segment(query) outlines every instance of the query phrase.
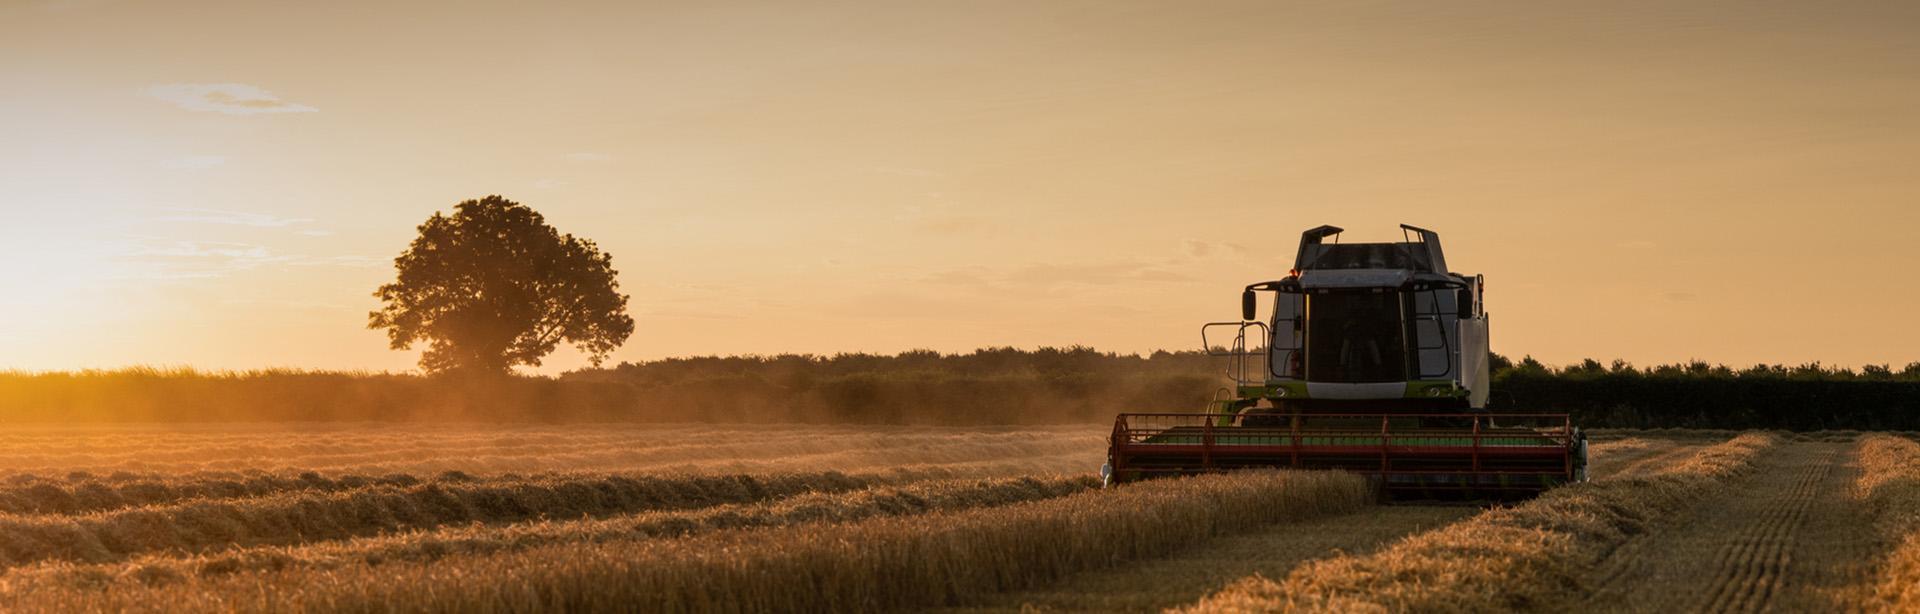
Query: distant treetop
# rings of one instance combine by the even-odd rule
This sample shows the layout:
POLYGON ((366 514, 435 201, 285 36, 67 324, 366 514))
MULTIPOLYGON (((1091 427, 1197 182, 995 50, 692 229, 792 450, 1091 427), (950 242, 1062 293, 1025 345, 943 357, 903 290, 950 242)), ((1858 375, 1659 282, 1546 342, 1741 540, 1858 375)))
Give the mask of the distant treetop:
POLYGON ((536 366, 562 342, 573 344, 597 366, 632 334, 635 321, 625 313, 628 296, 621 294, 611 257, 590 240, 560 233, 529 207, 496 195, 457 204, 452 215, 435 214, 418 227, 419 235, 395 261, 397 280, 381 286, 374 294, 385 306, 369 314, 369 328, 386 330, 393 350, 408 349, 418 342, 428 343, 419 365, 429 373, 462 372, 504 374, 517 365, 536 366))

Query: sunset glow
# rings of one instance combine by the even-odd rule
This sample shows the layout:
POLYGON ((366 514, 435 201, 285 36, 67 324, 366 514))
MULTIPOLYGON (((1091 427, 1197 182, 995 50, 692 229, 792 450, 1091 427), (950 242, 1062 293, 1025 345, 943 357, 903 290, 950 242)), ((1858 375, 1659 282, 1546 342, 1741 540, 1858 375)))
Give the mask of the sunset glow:
MULTIPOLYGON (((1584 359, 1901 365, 1920 358, 1914 238, 1920 215, 1920 9, 1906 2, 1776 5, 1646 2, 1549 7, 1540 3, 829 3, 810 8, 607 2, 556 10, 523 4, 33 1, 0 4, 0 369, 50 370, 135 365, 411 370, 416 354, 390 351, 366 316, 418 223, 464 199, 499 193, 538 209, 559 229, 594 239, 612 256, 638 326, 613 361, 707 354, 873 351, 1082 344, 1122 352, 1196 348, 1200 323, 1233 318, 1242 285, 1285 275, 1302 229, 1335 223, 1353 240, 1396 239, 1401 221, 1440 231, 1454 270, 1487 275, 1494 351, 1562 363, 1584 359)), ((585 364, 565 349, 542 372, 585 364)))

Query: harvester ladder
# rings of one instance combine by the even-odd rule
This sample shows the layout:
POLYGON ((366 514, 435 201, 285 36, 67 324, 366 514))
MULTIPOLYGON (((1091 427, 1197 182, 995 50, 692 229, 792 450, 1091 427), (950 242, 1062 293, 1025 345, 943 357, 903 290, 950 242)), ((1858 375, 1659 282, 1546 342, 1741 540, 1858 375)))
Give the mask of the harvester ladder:
POLYGON ((1236 382, 1236 386, 1265 385, 1267 372, 1272 370, 1263 365, 1256 367, 1255 362, 1266 362, 1269 357, 1267 349, 1268 340, 1271 336, 1271 330, 1263 321, 1239 321, 1235 322, 1215 322, 1202 325, 1202 345, 1211 356, 1228 356, 1227 375, 1236 382), (1210 342, 1207 331, 1213 328, 1233 326, 1236 332, 1230 346, 1225 351, 1217 351, 1216 346, 1210 342), (1249 351, 1247 338, 1249 329, 1257 329, 1259 333, 1258 351, 1249 351))

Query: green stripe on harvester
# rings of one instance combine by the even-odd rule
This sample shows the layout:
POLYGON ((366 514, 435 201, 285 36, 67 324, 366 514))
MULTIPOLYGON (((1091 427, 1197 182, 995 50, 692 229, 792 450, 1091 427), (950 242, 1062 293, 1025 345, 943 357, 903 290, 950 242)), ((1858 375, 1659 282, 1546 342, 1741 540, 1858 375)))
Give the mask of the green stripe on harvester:
MULTIPOLYGON (((1474 443, 1473 437, 1405 436, 1389 436, 1385 445, 1408 446, 1440 446, 1472 447, 1474 443)), ((1374 436, 1304 436, 1298 437, 1299 445, 1324 446, 1367 446, 1378 447, 1383 445, 1382 437, 1374 436)), ((1289 445, 1294 439, 1286 435, 1270 436, 1251 436, 1231 434, 1216 434, 1213 439, 1215 445, 1289 445)), ((1552 437, 1522 437, 1485 437, 1480 440, 1481 447, 1559 445, 1552 437)), ((1199 434, 1180 433, 1155 435, 1141 442, 1146 444, 1197 445, 1204 443, 1204 436, 1199 434)))

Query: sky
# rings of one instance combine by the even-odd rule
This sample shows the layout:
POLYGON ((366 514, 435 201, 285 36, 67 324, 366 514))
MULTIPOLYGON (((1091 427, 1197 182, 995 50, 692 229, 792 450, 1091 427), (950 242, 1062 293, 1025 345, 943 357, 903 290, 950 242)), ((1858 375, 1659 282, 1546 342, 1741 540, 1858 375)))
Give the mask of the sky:
MULTIPOLYGON (((1548 2, 487 2, 0 0, 0 369, 53 370, 139 366, 411 370, 418 354, 391 350, 365 320, 418 223, 460 201, 496 193, 537 208, 559 229, 593 239, 612 254, 638 330, 612 358, 1083 345, 1123 352, 1197 348, 1200 323, 1236 318, 1240 287, 1286 274, 1301 230, 1326 223, 1347 228, 1346 241, 1398 239, 1400 222, 1438 230, 1456 272, 1486 275, 1495 351, 1561 364, 1580 359, 1853 365, 1920 361, 1920 246, 1920 3, 1548 2)), ((562 349, 540 372, 580 368, 582 357, 562 349)))

